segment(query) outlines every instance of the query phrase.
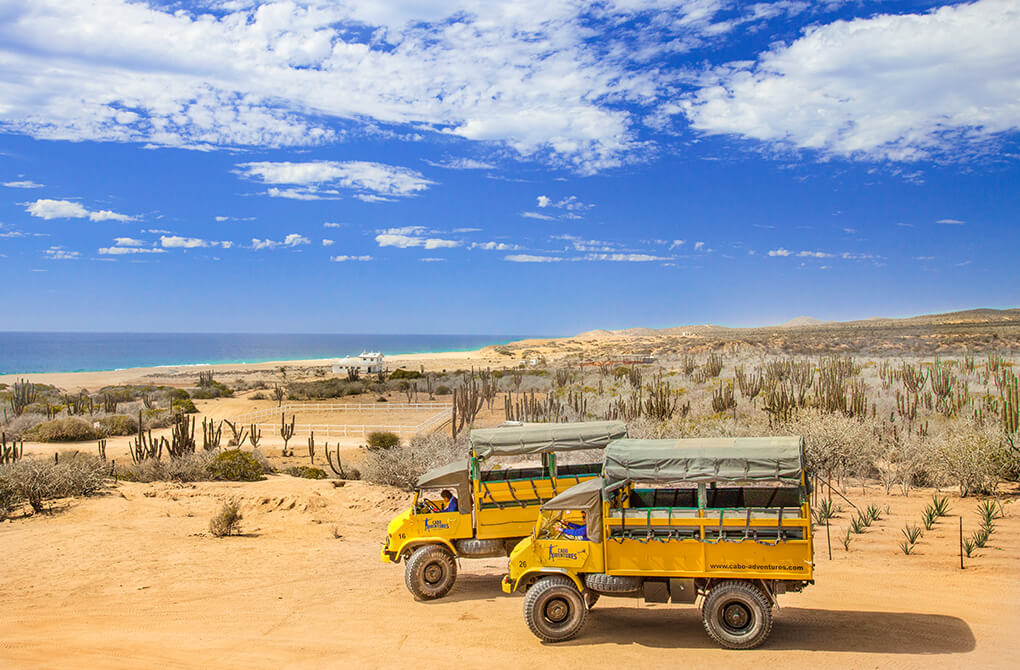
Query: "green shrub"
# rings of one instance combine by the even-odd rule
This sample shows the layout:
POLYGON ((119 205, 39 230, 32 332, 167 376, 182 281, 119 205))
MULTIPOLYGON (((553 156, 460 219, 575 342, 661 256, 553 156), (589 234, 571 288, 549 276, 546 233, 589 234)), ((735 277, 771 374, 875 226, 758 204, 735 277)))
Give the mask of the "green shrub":
POLYGON ((402 368, 393 371, 389 376, 389 380, 412 380, 421 378, 422 374, 417 371, 410 371, 402 368))
POLYGON ((197 409, 190 398, 186 398, 182 399, 175 399, 172 404, 173 409, 185 413, 197 413, 197 409))
POLYGON ((376 431, 369 434, 367 438, 367 444, 370 449, 390 449, 399 445, 399 436, 391 432, 376 431))
POLYGON ((263 479, 264 470, 263 466, 254 454, 235 449, 230 449, 217 454, 208 465, 207 469, 213 479, 229 481, 257 481, 263 479))
POLYGON ((327 478, 327 473, 323 470, 319 468, 307 466, 294 466, 284 470, 285 474, 295 477, 319 480, 327 478))
POLYGON ((177 400, 182 400, 190 398, 190 396, 187 391, 180 389, 172 389, 167 392, 170 399, 177 400))
POLYGON ((210 399, 222 397, 233 397, 233 392, 226 384, 214 380, 211 385, 201 386, 189 392, 190 397, 194 399, 210 399))
POLYGON ((148 409, 143 411, 143 421, 145 429, 155 429, 167 427, 173 422, 173 417, 170 411, 166 409, 148 409))
POLYGON ((449 386, 445 385, 439 385, 435 390, 435 395, 450 395, 452 392, 449 386))
POLYGON ((237 504, 233 502, 226 502, 222 507, 220 511, 210 520, 209 529, 211 534, 216 537, 225 537, 239 532, 239 524, 243 517, 237 504))
POLYGON ((114 415, 99 419, 100 428, 105 435, 110 436, 120 436, 136 434, 138 430, 137 419, 126 415, 114 415))
POLYGON ((103 434, 86 421, 76 418, 64 418, 45 422, 38 424, 24 433, 24 438, 31 441, 48 442, 74 442, 99 439, 103 434))

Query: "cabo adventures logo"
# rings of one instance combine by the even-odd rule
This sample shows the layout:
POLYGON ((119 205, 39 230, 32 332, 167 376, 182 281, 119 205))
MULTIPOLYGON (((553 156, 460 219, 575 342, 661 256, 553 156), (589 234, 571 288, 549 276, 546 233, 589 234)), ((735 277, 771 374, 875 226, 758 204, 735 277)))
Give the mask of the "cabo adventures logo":
POLYGON ((440 520, 433 520, 426 517, 424 521, 424 525, 426 530, 450 529, 449 522, 440 520))
POLYGON ((583 553, 582 550, 571 551, 568 547, 549 545, 547 549, 548 553, 548 560, 552 561, 559 560, 569 560, 576 561, 583 557, 583 553))

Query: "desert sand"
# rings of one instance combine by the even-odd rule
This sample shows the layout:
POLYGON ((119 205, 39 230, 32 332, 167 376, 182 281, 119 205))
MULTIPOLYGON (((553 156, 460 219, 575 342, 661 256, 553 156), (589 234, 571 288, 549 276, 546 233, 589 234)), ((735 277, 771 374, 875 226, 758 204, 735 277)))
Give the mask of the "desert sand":
POLYGON ((336 489, 330 481, 311 481, 276 475, 258 483, 118 484, 101 497, 64 502, 55 513, 0 523, 0 541, 6 561, 0 577, 4 624, 0 654, 0 667, 91 668, 301 668, 349 666, 371 668, 672 667, 678 664, 697 667, 1014 668, 1020 644, 1011 624, 1020 612, 1020 510, 1008 504, 990 543, 961 572, 957 555, 957 513, 969 528, 977 527, 976 500, 952 497, 951 515, 922 537, 914 554, 905 557, 896 547, 903 523, 916 520, 928 497, 924 492, 886 498, 876 486, 853 500, 892 509, 844 551, 834 536, 847 522, 847 512, 833 522, 833 560, 827 560, 824 531, 816 537, 817 584, 801 594, 782 595, 773 634, 764 647, 751 651, 719 650, 703 632, 697 611, 690 606, 646 605, 634 599, 601 599, 577 640, 545 646, 530 634, 522 617, 522 596, 505 596, 498 585, 506 559, 461 560, 459 580, 449 598, 427 603, 415 602, 403 585, 403 566, 382 563, 378 555, 388 519, 409 503, 407 493, 358 481, 336 489), (239 501, 244 517, 241 536, 217 539, 206 534, 209 517, 228 499, 239 501))

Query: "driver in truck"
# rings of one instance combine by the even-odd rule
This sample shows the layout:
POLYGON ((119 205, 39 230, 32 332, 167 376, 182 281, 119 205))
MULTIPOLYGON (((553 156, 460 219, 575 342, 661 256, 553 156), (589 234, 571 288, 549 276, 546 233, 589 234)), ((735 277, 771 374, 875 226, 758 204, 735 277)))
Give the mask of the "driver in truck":
POLYGON ((560 532, 568 539, 585 541, 589 540, 587 533, 587 514, 582 511, 582 522, 579 524, 567 521, 563 521, 559 523, 560 532))
POLYGON ((445 506, 442 511, 445 512, 458 512, 458 502, 456 497, 448 490, 442 490, 441 496, 445 503, 445 506))

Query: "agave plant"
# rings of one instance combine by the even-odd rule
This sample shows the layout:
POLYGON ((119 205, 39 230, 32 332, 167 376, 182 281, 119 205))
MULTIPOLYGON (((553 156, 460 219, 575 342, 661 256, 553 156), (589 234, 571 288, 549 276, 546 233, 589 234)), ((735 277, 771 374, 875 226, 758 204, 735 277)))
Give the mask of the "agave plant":
POLYGON ((918 539, 922 536, 923 532, 917 525, 908 523, 901 531, 904 536, 909 543, 912 544, 916 543, 918 539))
POLYGON ((851 543, 852 539, 851 528, 847 528, 845 533, 840 539, 841 542, 845 551, 849 551, 849 547, 851 543))
POLYGON ((824 525, 826 521, 830 520, 836 516, 836 508, 832 501, 828 499, 823 499, 819 505, 815 508, 814 512, 817 525, 824 525))
POLYGON ((922 512, 922 520, 925 530, 931 530, 934 526, 938 518, 938 514, 934 507, 930 505, 927 505, 922 512))
POLYGON ((911 554, 914 548, 914 544, 906 540, 902 540, 898 545, 905 555, 911 554))
POLYGON ((940 496, 937 494, 932 494, 932 506, 939 518, 947 515, 949 510, 949 504, 948 497, 944 496, 940 496))
POLYGON ((990 500, 986 500, 978 504, 978 513, 982 520, 984 526, 989 527, 994 527, 993 521, 999 517, 999 511, 994 501, 990 500))
POLYGON ((968 558, 972 557, 972 555, 977 546, 973 539, 963 539, 963 547, 966 557, 968 558))
POLYGON ((864 517, 860 515, 850 518, 850 529, 859 534, 865 531, 863 530, 868 527, 868 524, 864 522, 864 517))
POLYGON ((990 533, 986 527, 972 533, 972 540, 975 546, 979 548, 984 548, 990 535, 990 533))
POLYGON ((871 521, 880 521, 882 513, 880 509, 877 505, 872 504, 867 507, 865 514, 869 517, 871 521))

